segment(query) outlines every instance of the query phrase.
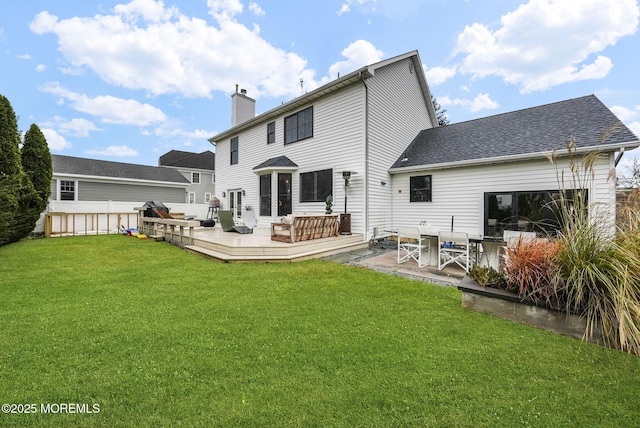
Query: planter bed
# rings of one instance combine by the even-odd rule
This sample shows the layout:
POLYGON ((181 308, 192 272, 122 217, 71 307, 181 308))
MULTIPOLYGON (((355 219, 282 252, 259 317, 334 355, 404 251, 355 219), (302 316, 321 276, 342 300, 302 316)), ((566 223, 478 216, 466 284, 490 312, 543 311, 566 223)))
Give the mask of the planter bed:
MULTIPOLYGON (((504 290, 488 287, 479 286, 474 280, 468 277, 464 277, 457 287, 462 293, 462 307, 472 310, 491 314, 501 318, 517 322, 579 339, 583 339, 586 327, 585 320, 576 314, 557 309, 549 309, 542 303, 522 298, 518 295, 504 290)), ((588 339, 589 342, 601 344, 597 339, 597 335, 588 339)))

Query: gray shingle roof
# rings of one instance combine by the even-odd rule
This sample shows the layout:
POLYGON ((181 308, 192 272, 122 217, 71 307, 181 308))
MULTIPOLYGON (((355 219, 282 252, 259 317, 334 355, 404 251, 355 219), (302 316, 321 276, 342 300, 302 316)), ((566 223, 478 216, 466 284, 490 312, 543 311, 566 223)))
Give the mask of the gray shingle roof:
POLYGON ((172 150, 159 157, 159 166, 168 166, 190 168, 208 170, 214 171, 215 167, 215 155, 212 151, 207 151, 200 153, 196 153, 174 150, 172 150))
POLYGON ((638 138, 594 95, 582 97, 450 125, 421 131, 391 168, 397 168, 444 164, 467 161, 476 161, 507 156, 514 157, 539 153, 547 153, 554 149, 565 150, 567 138, 575 138, 577 148, 599 147, 604 150, 608 146, 631 143, 628 147, 638 146, 638 138), (603 133, 613 125, 615 128, 603 138, 603 133))
POLYGON ((92 176, 120 178, 181 183, 190 183, 179 171, 170 168, 149 166, 100 160, 58 155, 52 155, 53 174, 68 174, 92 176))
POLYGON ((296 168, 299 166, 285 156, 278 156, 265 161, 253 168, 253 170, 263 169, 268 168, 285 168, 287 167, 296 168))

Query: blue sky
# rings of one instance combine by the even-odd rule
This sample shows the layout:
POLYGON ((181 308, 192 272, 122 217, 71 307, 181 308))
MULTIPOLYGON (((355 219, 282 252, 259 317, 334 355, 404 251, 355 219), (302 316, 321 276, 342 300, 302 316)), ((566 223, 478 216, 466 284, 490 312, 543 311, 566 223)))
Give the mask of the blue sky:
POLYGON ((230 0, 122 1, 30 0, 0 2, 0 92, 11 101, 23 132, 34 122, 44 131, 52 153, 143 164, 156 165, 159 156, 172 149, 199 152, 213 149, 206 139, 231 127, 231 97, 237 84, 256 100, 256 113, 264 112, 361 66, 414 50, 419 52, 431 90, 453 123, 591 94, 598 96, 627 126, 640 136, 640 85, 637 78, 640 64, 639 6, 637 0, 461 0, 435 1, 401 0, 262 0, 252 1, 230 0))

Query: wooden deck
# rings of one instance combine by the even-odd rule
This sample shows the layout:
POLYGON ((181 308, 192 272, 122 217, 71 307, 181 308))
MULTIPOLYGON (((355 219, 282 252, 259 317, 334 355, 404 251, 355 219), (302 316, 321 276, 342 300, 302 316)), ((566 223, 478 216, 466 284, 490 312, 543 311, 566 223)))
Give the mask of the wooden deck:
POLYGON ((252 234, 241 234, 233 232, 223 232, 220 226, 212 228, 199 227, 195 229, 193 244, 183 246, 188 251, 209 258, 227 262, 290 262, 321 257, 362 248, 368 248, 368 243, 361 234, 357 234, 315 239, 291 243, 280 242, 271 240, 271 232, 269 227, 255 227, 252 234))

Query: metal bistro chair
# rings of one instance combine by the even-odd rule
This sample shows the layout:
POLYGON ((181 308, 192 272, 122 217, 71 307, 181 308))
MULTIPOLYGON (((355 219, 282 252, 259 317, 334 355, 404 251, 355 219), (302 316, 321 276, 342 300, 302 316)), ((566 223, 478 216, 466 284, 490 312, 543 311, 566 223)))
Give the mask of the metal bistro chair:
POLYGON ((438 249, 439 253, 438 262, 438 269, 441 270, 448 265, 455 263, 467 272, 469 271, 470 263, 469 251, 470 246, 468 234, 464 232, 458 232, 440 231, 438 235, 438 249))
POLYGON ((422 236, 418 227, 400 227, 398 230, 398 263, 404 263, 412 259, 416 261, 419 267, 424 267, 429 264, 430 252, 430 243, 428 238, 422 236), (426 251, 426 257, 422 254, 426 251))

